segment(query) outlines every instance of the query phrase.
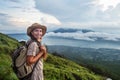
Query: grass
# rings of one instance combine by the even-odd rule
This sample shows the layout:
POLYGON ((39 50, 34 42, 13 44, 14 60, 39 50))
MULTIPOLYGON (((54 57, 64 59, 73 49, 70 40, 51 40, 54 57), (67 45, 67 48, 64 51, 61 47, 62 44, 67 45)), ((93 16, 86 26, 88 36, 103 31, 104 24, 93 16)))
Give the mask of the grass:
POLYGON ((49 56, 47 60, 44 65, 44 68, 45 80, 104 80, 104 77, 102 77, 93 73, 93 72, 88 69, 81 66, 71 61, 58 57, 54 56, 49 54, 49 56), (45 76, 48 75, 50 76, 45 76))
POLYGON ((0 55, 0 80, 18 80, 16 76, 13 72, 12 68, 11 67, 11 60, 10 56, 2 53, 0 55))

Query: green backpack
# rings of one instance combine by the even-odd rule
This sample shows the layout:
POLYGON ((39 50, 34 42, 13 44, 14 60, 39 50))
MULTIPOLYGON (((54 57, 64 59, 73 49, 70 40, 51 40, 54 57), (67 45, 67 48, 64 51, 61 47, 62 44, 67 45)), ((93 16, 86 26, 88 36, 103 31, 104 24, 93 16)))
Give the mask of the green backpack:
MULTIPOLYGON (((13 52, 12 57, 12 66, 13 70, 19 79, 26 78, 24 77, 31 76, 32 73, 38 61, 37 61, 33 67, 32 66, 28 66, 26 62, 26 59, 28 47, 28 46, 30 46, 25 43, 26 44, 18 48, 13 52)), ((29 44, 32 43, 31 41, 29 44)))

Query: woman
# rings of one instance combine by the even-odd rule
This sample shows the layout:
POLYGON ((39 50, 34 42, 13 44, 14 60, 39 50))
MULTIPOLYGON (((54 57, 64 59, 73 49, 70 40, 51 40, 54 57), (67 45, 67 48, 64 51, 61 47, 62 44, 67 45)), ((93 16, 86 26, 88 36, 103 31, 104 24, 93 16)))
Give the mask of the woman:
POLYGON ((42 58, 44 58, 45 59, 47 55, 46 49, 45 46, 43 46, 40 44, 43 36, 45 35, 47 29, 46 26, 38 24, 39 23, 35 23, 33 24, 29 27, 28 27, 27 31, 27 35, 31 38, 27 43, 29 44, 27 54, 27 63, 28 65, 33 67, 35 65, 34 71, 33 72, 30 78, 31 79, 26 79, 29 80, 43 80, 43 62, 42 58), (37 63, 36 65, 34 64, 37 63))

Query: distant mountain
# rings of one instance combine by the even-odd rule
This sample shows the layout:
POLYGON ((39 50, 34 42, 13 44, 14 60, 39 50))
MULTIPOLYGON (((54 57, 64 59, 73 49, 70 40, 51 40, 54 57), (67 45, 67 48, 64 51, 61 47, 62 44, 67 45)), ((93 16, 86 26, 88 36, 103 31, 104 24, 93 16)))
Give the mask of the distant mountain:
MULTIPOLYGON (((96 74, 90 70, 75 63, 75 62, 62 58, 49 54, 48 53, 48 58, 44 63, 44 72, 45 80, 90 80, 88 79, 93 80, 104 80, 107 78, 96 74)), ((11 67, 11 62, 12 64, 10 56, 11 52, 12 49, 17 47, 17 45, 21 44, 19 43, 18 42, 18 41, 10 37, 9 37, 6 35, 0 33, 0 52, 1 50, 0 55, 0 80, 18 80, 14 73, 13 72, 12 68, 11 67)))
POLYGON ((64 33, 71 33, 75 32, 80 31, 84 33, 90 32, 94 32, 95 31, 84 29, 78 29, 66 28, 59 28, 59 29, 52 31, 55 33, 59 33, 57 32, 64 33))
POLYGON ((85 29, 80 30, 84 33, 90 32, 94 32, 96 31, 85 29))
POLYGON ((97 49, 93 48, 83 48, 77 47, 63 46, 59 46, 55 45, 57 46, 48 46, 48 51, 51 53, 56 52, 67 57, 73 58, 77 58, 82 57, 85 59, 95 60, 108 61, 116 61, 120 60, 120 50, 116 49, 112 49, 102 48, 97 49), (69 52, 69 53, 66 52, 70 51, 69 52))

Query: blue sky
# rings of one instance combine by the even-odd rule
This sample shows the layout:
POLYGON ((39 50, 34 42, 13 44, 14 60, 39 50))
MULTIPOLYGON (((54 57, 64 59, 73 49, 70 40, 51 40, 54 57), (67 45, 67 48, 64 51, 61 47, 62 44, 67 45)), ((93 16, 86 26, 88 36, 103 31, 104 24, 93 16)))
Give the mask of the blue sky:
POLYGON ((68 28, 87 29, 91 29, 96 31, 110 33, 119 34, 120 32, 120 0, 26 0, 28 1, 22 0, 1 0, 0 3, 0 32, 7 33, 21 33, 26 32, 26 28, 32 24, 32 23, 37 22, 41 24, 45 25, 48 27, 48 31, 58 28, 62 27, 63 28, 68 28))

